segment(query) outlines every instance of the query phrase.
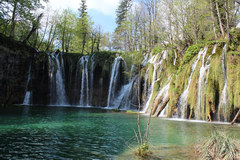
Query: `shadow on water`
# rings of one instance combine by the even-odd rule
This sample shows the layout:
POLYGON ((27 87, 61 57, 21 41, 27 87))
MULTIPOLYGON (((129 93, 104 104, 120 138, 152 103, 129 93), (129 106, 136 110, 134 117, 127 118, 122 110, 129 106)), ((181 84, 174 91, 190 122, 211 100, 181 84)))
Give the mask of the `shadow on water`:
MULTIPOLYGON (((0 159, 60 159, 136 159, 126 144, 131 139, 132 146, 136 146, 136 140, 134 140, 134 133, 133 129, 137 129, 137 114, 126 114, 122 112, 115 112, 103 109, 60 107, 49 107, 35 106, 33 107, 27 106, 25 107, 15 107, 8 109, 0 109, 0 159)), ((240 138, 238 134, 240 130, 238 127, 231 127, 224 125, 215 125, 203 123, 193 123, 173 121, 164 120, 157 118, 153 118, 151 122, 150 139, 150 144, 155 156, 162 159, 185 159, 189 156, 187 147, 195 144, 208 136, 213 128, 225 128, 232 131, 233 136, 240 138)), ((148 118, 142 115, 143 128, 144 128, 148 118)))

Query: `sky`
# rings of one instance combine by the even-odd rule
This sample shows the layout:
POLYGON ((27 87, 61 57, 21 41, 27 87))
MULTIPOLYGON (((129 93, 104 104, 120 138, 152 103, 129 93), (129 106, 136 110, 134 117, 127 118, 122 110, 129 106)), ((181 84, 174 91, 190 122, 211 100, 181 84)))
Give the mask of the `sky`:
MULTIPOLYGON (((113 32, 116 26, 115 19, 115 12, 120 0, 86 0, 88 9, 88 13, 92 19, 95 25, 101 25, 101 26, 105 33, 106 32, 113 32)), ((68 8, 75 12, 78 12, 78 7, 79 9, 81 0, 49 0, 49 4, 53 10, 59 10, 68 9, 68 8)))

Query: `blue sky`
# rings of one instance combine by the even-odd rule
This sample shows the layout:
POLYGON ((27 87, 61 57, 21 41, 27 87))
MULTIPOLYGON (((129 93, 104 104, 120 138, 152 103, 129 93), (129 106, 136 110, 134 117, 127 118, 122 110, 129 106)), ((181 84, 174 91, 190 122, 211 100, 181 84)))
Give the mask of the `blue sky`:
MULTIPOLYGON (((92 17, 92 21, 93 19, 95 25, 101 25, 104 32, 113 32, 116 26, 115 21, 115 11, 118 5, 120 0, 86 0, 88 8, 88 14, 92 17)), ((52 9, 57 10, 61 10, 69 8, 75 12, 77 12, 80 5, 81 0, 49 0, 49 7, 50 5, 52 9)))

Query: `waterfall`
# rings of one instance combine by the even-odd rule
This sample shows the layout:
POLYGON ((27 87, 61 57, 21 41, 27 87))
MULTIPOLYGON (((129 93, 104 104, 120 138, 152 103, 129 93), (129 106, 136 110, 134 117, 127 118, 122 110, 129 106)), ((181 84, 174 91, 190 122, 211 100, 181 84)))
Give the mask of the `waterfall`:
MULTIPOLYGON (((161 106, 168 97, 168 92, 170 87, 170 83, 169 83, 163 87, 158 94, 156 99, 160 99, 158 98, 163 97, 161 102, 158 106, 160 106, 161 106)), ((161 117, 163 117, 167 114, 165 114, 165 110, 162 110, 160 114, 161 117)), ((154 116, 157 116, 157 114, 160 110, 160 108, 158 107, 158 108, 155 113, 154 116)), ((165 109, 167 107, 166 105, 165 109)))
POLYGON ((92 106, 93 96, 93 92, 94 94, 93 90, 94 86, 93 88, 94 82, 94 73, 95 61, 94 60, 95 54, 93 54, 91 58, 91 64, 90 77, 90 81, 91 79, 90 84, 90 100, 89 100, 92 106))
MULTIPOLYGON (((161 69, 161 66, 163 62, 163 59, 164 61, 167 57, 168 52, 166 51, 162 52, 164 53, 160 53, 151 57, 151 60, 150 58, 149 63, 153 64, 154 69, 153 71, 153 75, 151 87, 151 92, 149 98, 148 96, 148 100, 142 112, 145 113, 146 113, 148 109, 152 98, 153 98, 153 94, 154 84, 156 83, 157 79, 157 73, 156 71, 159 65, 161 69), (162 57, 158 55, 161 54, 162 54, 162 57), (160 62, 158 62, 159 60, 160 58, 160 62)), ((161 70, 160 68, 160 70, 159 73, 161 70)))
POLYGON ((114 96, 117 83, 117 80, 119 75, 119 71, 120 63, 122 59, 122 57, 116 57, 113 64, 112 68, 110 81, 108 95, 107 103, 107 107, 111 107, 110 106, 112 102, 115 97, 114 96))
POLYGON ((178 106, 180 117, 183 119, 187 117, 185 117, 185 113, 187 106, 187 101, 189 89, 191 83, 192 77, 198 62, 199 61, 201 56, 204 54, 207 54, 204 52, 207 52, 207 48, 204 48, 202 51, 202 48, 198 54, 197 58, 193 64, 192 64, 191 68, 191 72, 188 80, 188 84, 187 87, 181 95, 178 102, 178 106))
MULTIPOLYGON (((198 84, 198 92, 197 97, 198 97, 197 101, 196 112, 196 119, 200 120, 201 119, 202 107, 203 90, 204 89, 206 88, 203 86, 206 86, 208 77, 209 70, 211 57, 213 55, 209 55, 205 64, 205 60, 206 54, 208 52, 204 52, 204 54, 202 56, 202 65, 200 69, 198 84), (207 70, 207 77, 205 83, 204 82, 204 77, 207 70)), ((212 54, 215 53, 216 49, 213 49, 212 54)))
POLYGON ((222 52, 222 68, 224 76, 224 85, 221 96, 220 102, 218 108, 218 120, 220 120, 221 110, 224 116, 224 121, 226 121, 229 119, 226 117, 227 113, 228 98, 227 91, 227 76, 226 61, 227 45, 226 43, 225 45, 222 52))
POLYGON ((175 66, 176 64, 177 57, 177 53, 175 49, 174 51, 175 55, 175 57, 173 65, 175 66))
POLYGON ((119 108, 123 106, 122 110, 123 109, 129 109, 130 105, 130 99, 129 99, 131 91, 132 91, 133 84, 137 77, 137 76, 133 78, 132 79, 129 83, 124 85, 121 89, 121 90, 118 95, 113 102, 113 106, 117 108, 119 108))
POLYGON ((50 104, 53 105, 66 105, 68 104, 66 96, 65 86, 64 77, 64 62, 62 57, 63 56, 59 54, 55 56, 55 53, 49 53, 49 68, 50 86, 50 104), (61 61, 61 66, 60 64, 61 61))
POLYGON ((56 60, 57 67, 56 78, 56 103, 54 104, 61 105, 66 105, 68 104, 67 101, 65 90, 65 84, 63 78, 63 70, 62 68, 64 65, 62 58, 62 56, 60 56, 61 62, 62 62, 62 66, 61 68, 59 57, 59 55, 57 55, 56 60))
POLYGON ((23 103, 23 105, 29 105, 30 104, 31 92, 32 91, 28 91, 28 87, 31 77, 31 70, 32 64, 30 63, 28 71, 28 76, 26 85, 26 89, 24 90, 26 90, 25 97, 23 103))
POLYGON ((89 56, 83 56, 81 59, 82 73, 81 88, 80 104, 82 106, 89 106, 89 83, 88 68, 89 56))

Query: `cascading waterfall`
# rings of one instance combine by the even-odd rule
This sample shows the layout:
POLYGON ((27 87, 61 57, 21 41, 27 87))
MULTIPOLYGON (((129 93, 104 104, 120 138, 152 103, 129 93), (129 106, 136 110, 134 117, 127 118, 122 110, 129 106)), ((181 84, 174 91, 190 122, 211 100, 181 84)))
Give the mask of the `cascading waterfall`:
POLYGON ((54 104, 61 105, 66 105, 68 104, 67 101, 65 90, 65 84, 63 78, 63 71, 62 69, 64 65, 62 58, 62 56, 60 56, 61 62, 62 62, 62 66, 60 65, 59 56, 58 54, 56 57, 57 68, 56 77, 56 103, 54 104))
POLYGON ((202 102, 203 88, 204 76, 206 71, 208 67, 207 62, 210 61, 211 54, 208 58, 206 63, 205 65, 205 61, 206 53, 208 52, 204 52, 202 55, 202 64, 200 70, 198 84, 198 94, 197 94, 198 96, 196 110, 197 110, 196 113, 196 119, 199 119, 200 121, 201 117, 201 110, 202 102))
POLYGON ((113 103, 113 105, 117 108, 119 108, 123 106, 122 110, 123 109, 129 109, 130 105, 130 99, 129 99, 131 91, 132 91, 133 84, 137 77, 134 77, 134 79, 133 77, 129 83, 124 85, 121 89, 121 90, 118 95, 117 98, 116 97, 113 103))
POLYGON ((207 48, 204 48, 202 51, 202 48, 198 54, 197 58, 194 63, 193 63, 191 67, 191 71, 190 76, 188 80, 188 84, 187 87, 181 95, 178 102, 179 116, 183 119, 187 118, 185 116, 185 114, 187 106, 187 101, 189 90, 190 85, 191 83, 192 77, 198 62, 199 61, 201 56, 204 54, 207 54, 204 52, 207 52, 207 48))
POLYGON ((153 94, 154 84, 156 83, 157 79, 157 74, 156 69, 157 71, 158 66, 160 66, 160 71, 161 71, 163 60, 165 60, 167 57, 168 52, 166 51, 162 52, 164 53, 160 53, 151 57, 151 60, 150 58, 149 63, 153 64, 153 75, 151 87, 151 93, 145 106, 143 111, 141 112, 146 113, 149 107, 153 94), (163 54, 162 57, 160 56, 159 55, 159 54, 163 54), (158 63, 159 59, 161 59, 160 62, 159 61, 158 63))
POLYGON ((89 56, 83 56, 81 59, 82 73, 81 88, 80 104, 82 106, 89 106, 89 81, 88 68, 89 56))
POLYGON ((222 119, 221 118, 220 116, 222 111, 223 114, 224 116, 224 121, 226 121, 229 119, 226 117, 228 101, 227 98, 228 100, 227 89, 227 76, 226 61, 227 45, 226 43, 225 45, 222 52, 222 68, 224 76, 224 85, 221 96, 220 102, 218 108, 218 120, 222 119))
POLYGON ((107 103, 107 107, 111 107, 109 106, 112 105, 112 102, 115 97, 116 96, 114 96, 117 83, 117 81, 119 74, 119 69, 122 58, 123 57, 116 57, 113 64, 112 68, 110 81, 108 95, 107 103))
POLYGON ((31 92, 32 91, 28 91, 28 87, 31 77, 31 70, 32 64, 30 63, 28 71, 28 76, 26 85, 26 89, 24 90, 26 90, 25 97, 23 103, 23 105, 29 105, 30 104, 31 92))

